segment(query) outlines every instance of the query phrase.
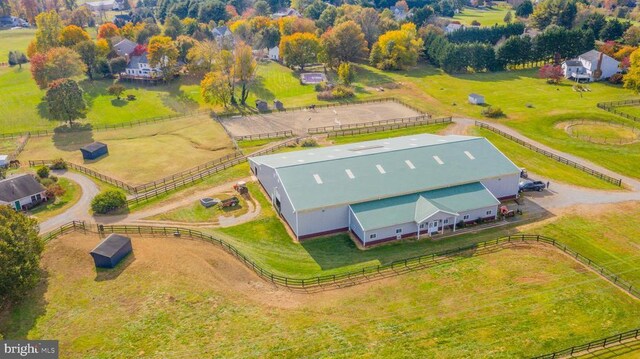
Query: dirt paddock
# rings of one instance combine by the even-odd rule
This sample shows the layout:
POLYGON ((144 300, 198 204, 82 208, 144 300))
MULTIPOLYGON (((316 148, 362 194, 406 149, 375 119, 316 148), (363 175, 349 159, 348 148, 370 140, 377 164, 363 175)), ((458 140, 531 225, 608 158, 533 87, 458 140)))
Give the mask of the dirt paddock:
POLYGON ((298 134, 305 134, 308 128, 351 124, 384 120, 421 115, 416 111, 399 103, 389 101, 376 103, 354 104, 310 110, 302 110, 287 112, 278 112, 226 118, 220 121, 233 136, 241 136, 292 130, 298 134))

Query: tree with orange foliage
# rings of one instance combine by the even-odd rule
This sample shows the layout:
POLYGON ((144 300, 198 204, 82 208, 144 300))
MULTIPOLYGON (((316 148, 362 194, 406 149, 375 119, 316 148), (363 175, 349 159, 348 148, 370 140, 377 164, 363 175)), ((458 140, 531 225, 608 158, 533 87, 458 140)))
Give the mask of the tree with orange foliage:
POLYGON ((362 31, 360 27, 355 22, 350 20, 342 23, 331 29, 322 35, 322 57, 325 63, 332 67, 344 62, 352 62, 367 56, 368 47, 362 31))
POLYGON ((107 39, 111 38, 120 34, 120 32, 118 28, 115 24, 108 22, 101 25, 98 30, 98 39, 107 39))
POLYGON ((66 47, 70 47, 74 46, 80 42, 90 40, 89 34, 84 30, 78 26, 74 25, 69 25, 61 30, 59 41, 62 45, 66 47))
POLYGON ((148 47, 148 59, 150 66, 157 67, 162 71, 162 75, 165 80, 170 79, 175 73, 177 61, 179 53, 171 38, 166 36, 155 36, 150 39, 148 47))

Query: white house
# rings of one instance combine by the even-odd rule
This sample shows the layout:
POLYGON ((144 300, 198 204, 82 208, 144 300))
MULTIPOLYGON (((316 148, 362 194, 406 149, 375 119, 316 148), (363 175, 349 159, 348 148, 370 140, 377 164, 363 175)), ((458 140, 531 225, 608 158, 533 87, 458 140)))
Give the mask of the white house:
POLYGON ((138 44, 134 42, 125 38, 114 45, 113 44, 113 49, 119 57, 120 56, 125 57, 129 58, 129 57, 134 51, 137 45, 138 44))
POLYGON ((456 22, 452 22, 448 24, 447 24, 445 28, 445 32, 447 33, 451 33, 456 31, 461 30, 465 28, 464 25, 461 24, 456 22))
POLYGON ((619 66, 620 62, 601 52, 595 50, 591 50, 581 55, 574 59, 565 60, 562 64, 562 69, 565 78, 579 81, 583 80, 591 82, 607 79, 620 71, 619 66))
POLYGON ((291 16, 302 17, 301 13, 295 9, 289 8, 288 8, 275 13, 270 16, 274 19, 277 19, 283 17, 291 16))
POLYGON ((21 18, 13 16, 0 16, 0 27, 29 27, 30 25, 27 21, 21 18))
POLYGON ((162 70, 158 67, 150 67, 147 56, 149 54, 146 52, 139 56, 131 56, 130 60, 126 68, 125 73, 127 75, 133 77, 145 79, 145 78, 150 79, 156 78, 162 76, 162 70))
POLYGON ((235 41, 233 34, 227 26, 221 26, 215 28, 211 30, 212 35, 214 39, 221 47, 230 49, 234 47, 235 41))
POLYGON ((338 232, 350 232, 363 246, 404 237, 430 235, 447 231, 455 231, 460 222, 495 219, 501 199, 517 198, 520 169, 484 138, 465 136, 443 136, 423 134, 248 158, 251 168, 271 200, 276 210, 288 225, 298 240, 338 232))
POLYGON ((0 205, 8 205, 17 210, 26 210, 34 206, 43 201, 47 200, 46 193, 45 195, 46 189, 37 181, 33 175, 29 174, 20 174, 0 181, 0 205))
POLYGON ((407 11, 402 7, 395 6, 391 6, 390 9, 393 14, 395 20, 398 21, 403 21, 407 19, 409 17, 413 15, 411 11, 407 11))
POLYGON ((0 168, 4 168, 9 166, 10 162, 9 161, 9 156, 7 155, 0 155, 0 168))
POLYGON ((104 1, 86 2, 85 5, 90 10, 95 12, 108 11, 113 10, 115 4, 115 0, 102 0, 104 1))
POLYGON ((268 49, 268 58, 275 61, 279 61, 279 48, 280 47, 276 46, 275 47, 268 49))

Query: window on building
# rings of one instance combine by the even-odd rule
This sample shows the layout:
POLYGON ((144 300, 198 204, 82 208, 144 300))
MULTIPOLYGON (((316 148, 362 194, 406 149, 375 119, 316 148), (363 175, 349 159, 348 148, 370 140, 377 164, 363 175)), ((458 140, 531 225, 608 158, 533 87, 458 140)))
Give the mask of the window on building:
POLYGON ((421 223, 419 227, 421 229, 423 229, 425 225, 423 224, 425 223, 421 223))
POLYGON ((401 228, 397 228, 395 231, 396 234, 398 234, 402 233, 402 229, 401 228))
POLYGON ((373 233, 375 234, 370 234, 369 239, 375 239, 377 236, 377 234, 373 233))
POLYGON ((443 223, 446 224, 450 223, 449 222, 448 218, 447 220, 446 218, 443 223))
POLYGON ((468 214, 463 216, 463 220, 468 220, 469 219, 469 215, 468 214))
POLYGON ((492 210, 488 210, 487 212, 486 210, 486 215, 491 215, 492 214, 492 210))

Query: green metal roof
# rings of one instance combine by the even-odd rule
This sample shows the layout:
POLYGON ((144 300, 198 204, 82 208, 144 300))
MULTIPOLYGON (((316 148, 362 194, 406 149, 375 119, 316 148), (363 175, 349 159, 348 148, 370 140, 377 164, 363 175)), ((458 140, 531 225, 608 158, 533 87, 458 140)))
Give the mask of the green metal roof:
POLYGON ((446 212, 456 216, 466 211, 498 205, 499 202, 480 182, 436 190, 373 201, 351 205, 351 208, 359 222, 365 231, 406 223, 415 222, 419 224, 438 212, 446 212))
POLYGON ((443 136, 424 134, 373 141, 255 157, 251 161, 274 168, 296 212, 364 202, 476 182, 484 179, 519 173, 519 168, 484 138, 465 136, 443 136))

